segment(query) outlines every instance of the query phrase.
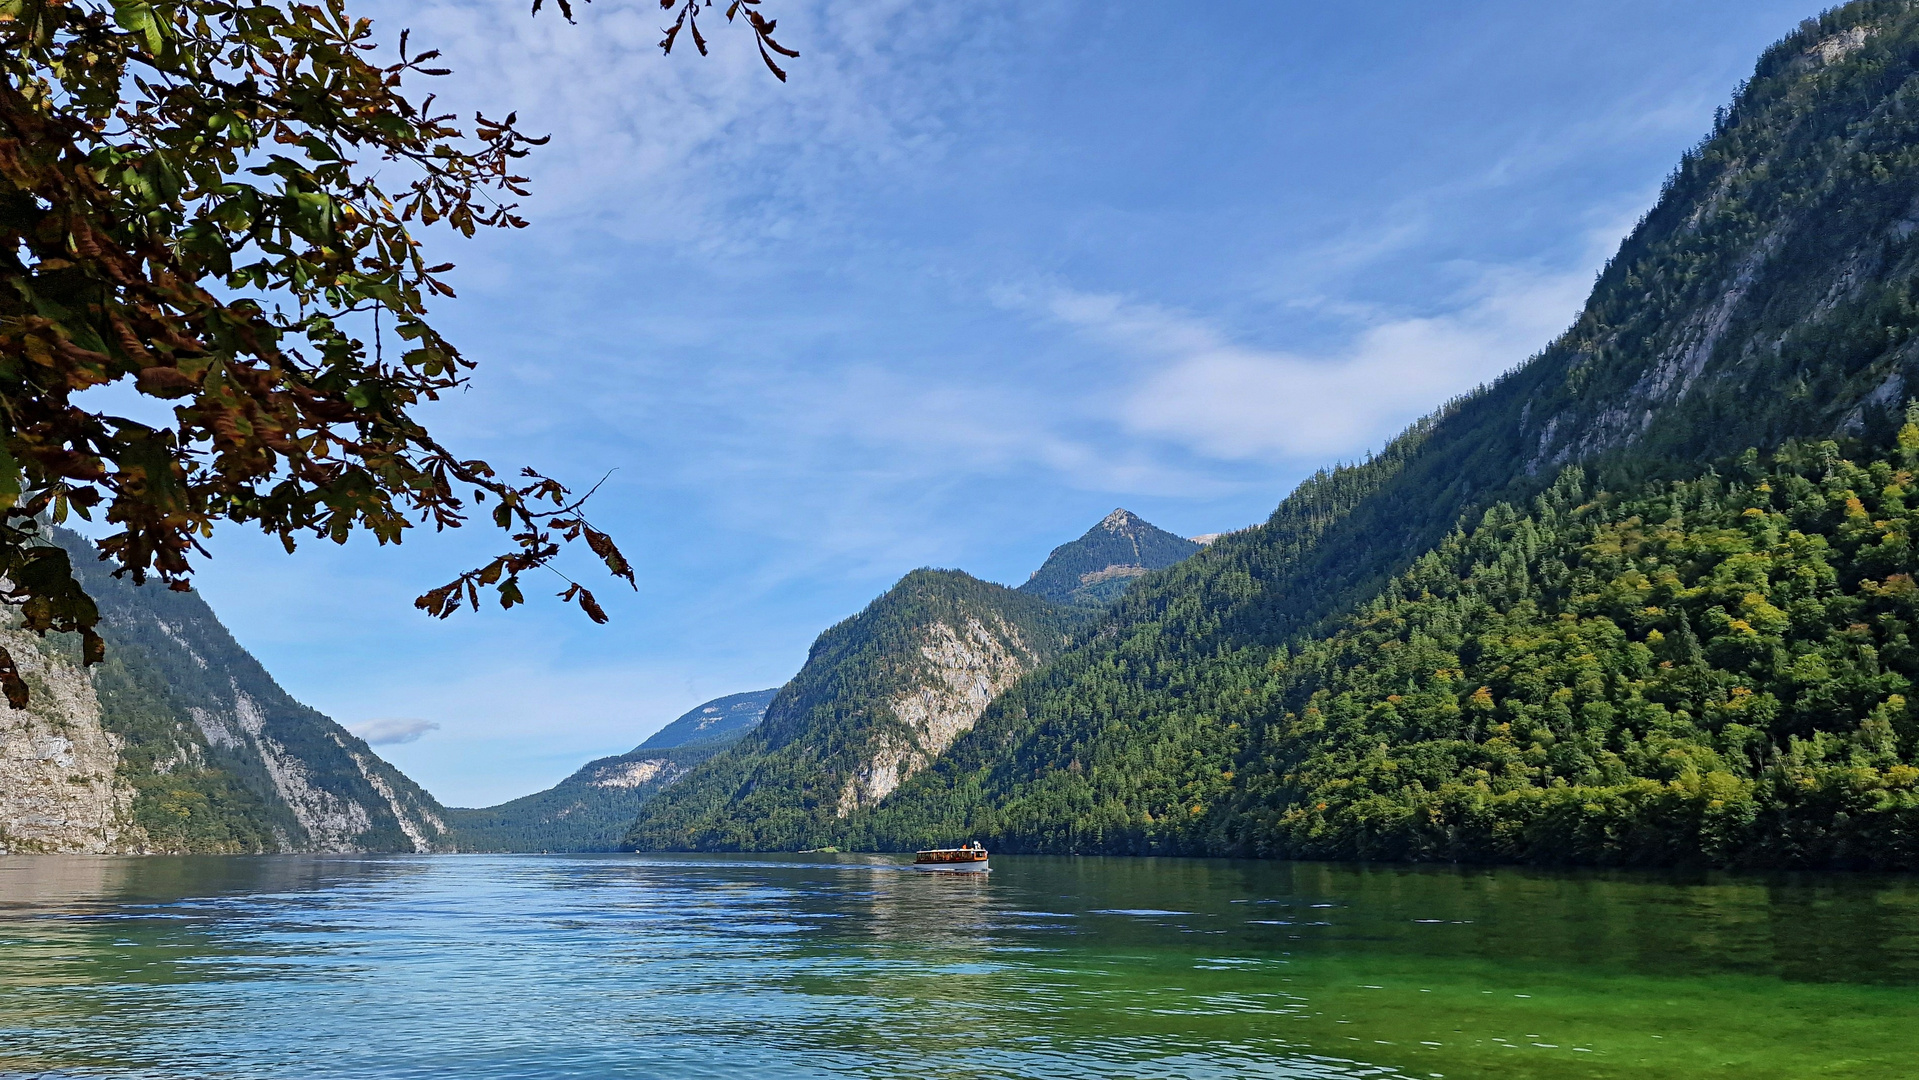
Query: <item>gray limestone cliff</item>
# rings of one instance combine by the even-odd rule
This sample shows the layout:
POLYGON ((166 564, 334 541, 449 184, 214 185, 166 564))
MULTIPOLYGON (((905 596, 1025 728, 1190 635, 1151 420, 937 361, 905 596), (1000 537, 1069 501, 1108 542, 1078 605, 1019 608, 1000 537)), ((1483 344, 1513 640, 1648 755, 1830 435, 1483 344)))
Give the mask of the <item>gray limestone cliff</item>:
POLYGON ((132 821, 133 787, 119 774, 124 740, 102 726, 100 703, 89 678, 77 664, 54 649, 43 649, 41 639, 20 630, 0 631, 0 641, 14 657, 33 694, 33 707, 27 710, 0 709, 0 853, 61 852, 99 854, 141 849, 147 837, 132 821))
POLYGON ((861 762, 845 782, 834 811, 840 819, 879 803, 903 782, 926 767, 975 724, 989 703, 1039 662, 1037 655, 1023 640, 1016 627, 994 615, 985 621, 969 616, 959 628, 940 620, 921 627, 918 651, 924 663, 917 676, 887 701, 890 723, 884 715, 861 762))

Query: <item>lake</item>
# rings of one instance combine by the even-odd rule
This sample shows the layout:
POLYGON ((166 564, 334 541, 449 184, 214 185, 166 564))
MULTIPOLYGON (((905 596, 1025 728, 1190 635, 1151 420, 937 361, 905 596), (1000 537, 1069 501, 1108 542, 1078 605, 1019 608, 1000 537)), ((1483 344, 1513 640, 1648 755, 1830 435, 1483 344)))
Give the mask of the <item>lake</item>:
POLYGON ((1756 877, 1169 860, 995 856, 991 875, 924 874, 872 856, 604 856, 0 858, 0 1077, 800 1077, 1265 1078, 1912 1077, 1919 1020, 1919 881, 1824 875, 1756 877))

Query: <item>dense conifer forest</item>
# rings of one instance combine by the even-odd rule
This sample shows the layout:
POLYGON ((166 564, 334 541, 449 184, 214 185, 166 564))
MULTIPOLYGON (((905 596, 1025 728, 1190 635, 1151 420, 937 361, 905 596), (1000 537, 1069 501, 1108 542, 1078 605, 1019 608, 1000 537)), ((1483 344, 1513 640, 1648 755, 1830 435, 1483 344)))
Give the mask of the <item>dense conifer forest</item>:
MULTIPOLYGON (((1906 0, 1861 0, 1812 19, 1770 49, 1605 268, 1572 328, 1524 365, 1423 418, 1373 456, 1311 476, 1260 526, 1228 535, 1177 564, 1132 577, 1055 658, 1004 691, 936 761, 877 803, 779 830, 752 825, 711 797, 699 822, 645 821, 629 838, 650 846, 785 847, 824 843, 892 851, 969 838, 1020 851, 1744 866, 1919 867, 1919 723, 1913 715, 1914 473, 1919 431, 1904 407, 1919 389, 1919 10, 1906 0)), ((876 703, 848 680, 827 713, 789 712, 778 730, 785 760, 846 751, 842 720, 876 703)), ((736 804, 776 797, 823 808, 833 793, 798 774, 745 767, 725 781, 736 804)), ((1068 600, 1082 567, 1062 576, 1054 598, 1068 600)), ((816 647, 813 679, 830 676, 816 647)))

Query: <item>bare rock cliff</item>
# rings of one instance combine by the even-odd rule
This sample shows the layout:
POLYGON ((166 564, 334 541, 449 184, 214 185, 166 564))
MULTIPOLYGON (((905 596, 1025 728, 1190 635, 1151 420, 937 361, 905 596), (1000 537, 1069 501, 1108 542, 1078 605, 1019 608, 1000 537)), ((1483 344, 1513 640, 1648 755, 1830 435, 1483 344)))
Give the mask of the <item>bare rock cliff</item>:
POLYGON ((47 853, 103 854, 142 850, 145 834, 130 822, 133 792, 119 775, 121 741, 102 726, 100 704, 88 677, 71 662, 47 649, 32 634, 0 630, 0 641, 12 654, 33 691, 32 705, 26 710, 0 709, 0 854, 47 853))
POLYGON ((896 723, 878 731, 866 762, 846 782, 836 809, 842 819, 859 809, 875 805, 946 750, 963 733, 971 729, 992 700, 1037 664, 1037 656, 1022 640, 1017 630, 1003 619, 989 616, 992 630, 978 618, 968 618, 960 630, 942 621, 925 626, 919 651, 925 662, 916 685, 893 698, 889 704, 896 723))

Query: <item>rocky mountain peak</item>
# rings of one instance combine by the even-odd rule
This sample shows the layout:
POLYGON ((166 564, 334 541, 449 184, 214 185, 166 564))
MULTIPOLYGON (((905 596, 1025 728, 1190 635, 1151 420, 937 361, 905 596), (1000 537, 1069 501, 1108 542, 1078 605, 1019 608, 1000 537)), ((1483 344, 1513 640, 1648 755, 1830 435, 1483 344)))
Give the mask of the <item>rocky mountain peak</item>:
POLYGON ((1201 545, 1158 528, 1124 508, 1116 508, 1078 539, 1054 549, 1045 563, 1020 589, 1060 604, 1078 607, 1097 607, 1121 595, 1134 578, 1178 562, 1201 549, 1201 545))

